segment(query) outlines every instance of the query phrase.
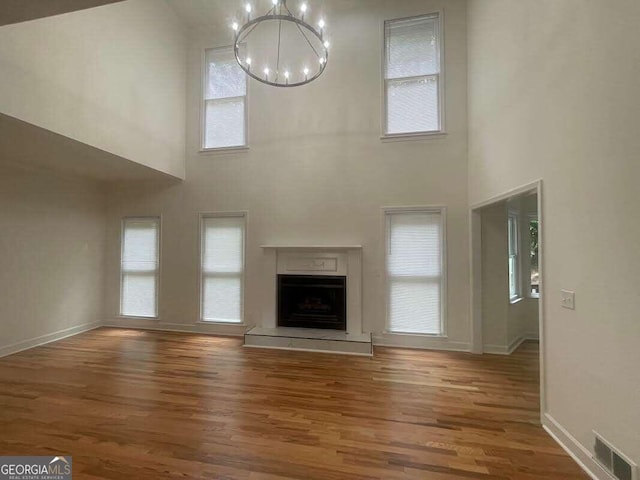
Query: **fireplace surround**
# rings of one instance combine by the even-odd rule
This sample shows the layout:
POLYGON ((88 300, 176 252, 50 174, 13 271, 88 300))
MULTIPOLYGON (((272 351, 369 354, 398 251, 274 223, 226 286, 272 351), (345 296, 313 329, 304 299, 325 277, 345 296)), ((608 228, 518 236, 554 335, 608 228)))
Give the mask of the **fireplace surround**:
MULTIPOLYGON (((280 276, 343 277, 345 281, 345 328, 337 330, 349 335, 363 335, 362 316, 362 246, 358 245, 262 245, 263 261, 260 271, 260 301, 261 305, 259 326, 266 329, 289 328, 279 325, 278 286, 280 276)), ((316 330, 335 330, 335 327, 330 329, 320 329, 316 330)))

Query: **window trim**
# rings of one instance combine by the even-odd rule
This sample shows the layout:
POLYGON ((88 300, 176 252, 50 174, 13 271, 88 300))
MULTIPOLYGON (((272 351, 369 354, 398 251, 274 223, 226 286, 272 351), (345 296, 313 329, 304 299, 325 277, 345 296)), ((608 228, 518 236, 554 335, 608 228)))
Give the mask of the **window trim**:
POLYGON ((245 315, 246 267, 246 258, 248 231, 248 211, 215 211, 213 212, 202 212, 198 214, 199 228, 199 264, 198 271, 199 309, 198 318, 195 323, 197 324, 216 325, 239 326, 247 326, 245 315), (204 275, 202 261, 204 253, 204 248, 205 244, 203 240, 204 228, 204 220, 208 218, 229 218, 227 217, 244 218, 244 228, 242 256, 243 268, 240 276, 241 280, 240 307, 240 322, 230 322, 211 320, 205 320, 203 317, 204 294, 203 293, 204 281, 203 283, 204 275))
POLYGON ((121 244, 119 273, 120 277, 119 300, 119 309, 118 318, 129 319, 152 320, 160 320, 160 304, 159 304, 161 284, 161 280, 162 236, 162 215, 137 215, 135 216, 125 216, 121 218, 120 244, 121 244), (157 251, 157 268, 155 272, 155 280, 156 284, 155 295, 155 306, 156 316, 127 315, 123 314, 123 281, 124 273, 122 267, 122 263, 124 251, 124 241, 125 225, 127 221, 144 220, 151 220, 155 220, 158 226, 158 232, 156 245, 157 251))
MULTIPOLYGON (((206 96, 206 66, 207 52, 212 51, 234 51, 233 45, 225 45, 214 47, 206 47, 201 49, 200 74, 200 80, 201 84, 200 91, 199 107, 200 111, 200 129, 199 148, 198 152, 202 154, 229 153, 249 150, 249 98, 250 82, 248 76, 246 80, 246 86, 244 100, 244 145, 239 145, 219 147, 205 147, 206 127, 206 105, 207 101, 206 96)), ((240 96, 241 97, 225 97, 225 99, 230 98, 244 98, 240 96)))
POLYGON ((516 290, 515 295, 511 295, 510 286, 509 287, 509 294, 508 296, 510 305, 520 302, 524 298, 522 292, 522 277, 523 271, 522 267, 521 244, 521 236, 520 228, 522 228, 520 221, 520 215, 515 211, 510 210, 507 214, 507 246, 508 244, 507 258, 508 262, 511 256, 510 249, 511 242, 510 237, 511 233, 510 222, 513 217, 516 223, 515 226, 515 245, 516 249, 514 266, 515 264, 515 270, 514 275, 516 282, 516 290))
POLYGON ((384 240, 381 256, 383 276, 383 285, 385 292, 383 297, 385 318, 384 334, 396 336, 415 337, 444 338, 448 337, 447 329, 448 325, 447 312, 447 280, 448 276, 447 267, 447 207, 444 205, 425 205, 423 206, 404 206, 382 207, 381 223, 382 237, 384 240), (405 332, 396 331, 390 329, 390 279, 387 268, 387 255, 390 243, 389 239, 388 216, 393 214, 402 213, 413 213, 411 212, 424 213, 439 213, 441 216, 441 240, 442 244, 441 253, 441 260, 442 270, 441 279, 440 334, 405 332))
POLYGON ((400 141, 442 136, 447 135, 446 125, 445 90, 446 83, 445 68, 446 61, 445 56, 444 9, 440 9, 417 15, 383 20, 381 24, 381 36, 380 88, 381 94, 380 139, 383 141, 400 141), (439 73, 437 74, 438 80, 438 106, 439 130, 410 132, 400 133, 387 133, 387 102, 386 55, 386 26, 388 22, 409 20, 438 15, 439 45, 439 73))

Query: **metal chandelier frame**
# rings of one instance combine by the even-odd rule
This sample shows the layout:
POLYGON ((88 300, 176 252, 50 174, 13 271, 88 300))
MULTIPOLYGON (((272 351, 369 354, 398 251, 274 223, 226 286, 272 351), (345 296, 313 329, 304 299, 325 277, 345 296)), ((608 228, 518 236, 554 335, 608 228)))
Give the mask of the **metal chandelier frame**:
POLYGON ((234 47, 234 54, 238 64, 247 75, 260 82, 274 87, 295 87, 305 85, 317 79, 324 71, 328 62, 328 46, 324 43, 322 25, 320 32, 304 20, 304 14, 299 18, 294 15, 286 5, 286 0, 279 0, 265 15, 250 19, 250 11, 247 22, 235 32, 234 47), (314 75, 309 77, 305 75, 304 81, 290 82, 286 77, 284 83, 279 81, 280 76, 280 58, 282 21, 293 23, 296 27, 317 58, 317 62, 320 66, 314 75), (279 21, 276 68, 274 72, 276 81, 269 80, 268 75, 261 77, 251 71, 251 65, 241 60, 239 54, 241 46, 254 29, 261 23, 269 21, 279 21), (308 36, 309 33, 319 40, 323 53, 319 53, 312 43, 308 36))

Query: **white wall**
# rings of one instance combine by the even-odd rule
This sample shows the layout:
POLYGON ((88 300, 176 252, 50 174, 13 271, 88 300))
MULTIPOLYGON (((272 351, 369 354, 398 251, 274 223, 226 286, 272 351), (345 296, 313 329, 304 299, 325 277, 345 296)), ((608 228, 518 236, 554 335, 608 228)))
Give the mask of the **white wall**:
POLYGON ((469 2, 469 183, 471 204, 479 202, 543 177, 543 310, 545 318, 544 347, 547 424, 589 466, 595 468, 585 451, 593 444, 592 428, 598 431, 640 464, 640 323, 638 319, 640 296, 636 283, 640 261, 640 223, 636 221, 638 201, 637 181, 640 177, 638 121, 640 114, 638 79, 640 75, 640 3, 634 0, 601 1, 597 0, 547 0, 516 2, 509 0, 478 0, 469 2), (560 307, 560 289, 576 291, 576 310, 567 310, 560 307))
POLYGON ((469 294, 467 212, 466 115, 466 1, 372 1, 332 16, 332 6, 342 5, 336 0, 324 4, 333 46, 330 63, 322 77, 308 86, 294 89, 276 89, 252 81, 249 86, 250 118, 250 150, 241 152, 211 155, 198 153, 202 49, 231 44, 229 26, 216 32, 194 33, 190 48, 188 114, 188 147, 187 178, 183 185, 166 188, 121 186, 112 192, 109 210, 109 230, 107 312, 112 319, 118 314, 119 219, 124 215, 163 214, 162 286, 160 301, 160 322, 192 330, 198 317, 198 212, 248 210, 247 269, 245 300, 246 321, 251 324, 260 322, 260 274, 265 262, 261 244, 363 244, 363 264, 364 329, 378 333, 384 331, 383 296, 383 244, 381 207, 407 205, 448 205, 448 339, 432 340, 422 337, 410 339, 414 344, 469 349, 468 298, 469 294), (432 12, 445 8, 447 136, 388 143, 380 140, 382 20, 432 12))
POLYGON ((106 195, 95 183, 70 177, 66 178, 27 170, 0 166, 0 266, 0 290, 2 297, 0 304, 0 356, 48 340, 95 326, 102 318, 106 212, 106 195))
POLYGON ((130 0, 125 2, 7 26, 0 28, 0 112, 174 176, 184 178, 185 124, 186 32, 172 10, 163 2, 151 0, 130 0))
POLYGON ((507 216, 506 202, 501 202, 481 210, 482 222, 482 327, 483 351, 490 353, 506 353, 509 342, 508 338, 509 300, 508 249, 507 216))

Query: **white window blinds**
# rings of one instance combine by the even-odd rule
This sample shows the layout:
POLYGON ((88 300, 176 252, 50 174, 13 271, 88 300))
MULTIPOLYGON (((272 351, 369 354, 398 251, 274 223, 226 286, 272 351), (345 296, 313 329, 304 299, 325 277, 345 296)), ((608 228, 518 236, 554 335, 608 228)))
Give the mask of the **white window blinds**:
POLYGON ((157 317, 157 298, 159 263, 159 240, 160 220, 156 218, 125 218, 123 222, 121 263, 121 315, 125 316, 148 317, 157 317))
POLYGON ((235 323, 242 323, 243 313, 243 286, 245 219, 244 215, 225 216, 202 216, 202 225, 201 294, 202 300, 201 310, 202 320, 209 321, 235 323))
POLYGON ((444 283, 443 262, 443 215, 441 210, 407 210, 386 212, 387 242, 388 318, 388 327, 390 331, 398 333, 426 334, 439 335, 443 333, 442 303, 444 283))
POLYGON ((208 149, 241 146, 246 146, 246 76, 235 60, 233 49, 229 47, 207 50, 205 56, 204 121, 203 148, 208 149))
POLYGON ((393 20, 385 22, 385 74, 384 78, 386 115, 385 135, 438 131, 441 129, 440 112, 440 73, 441 69, 440 50, 439 14, 433 14, 424 16, 406 19, 393 20))

